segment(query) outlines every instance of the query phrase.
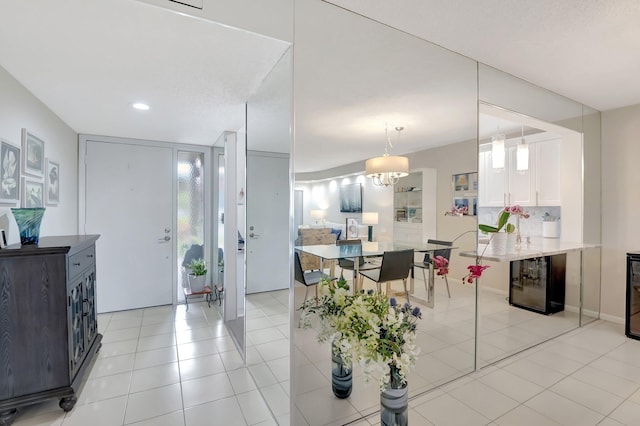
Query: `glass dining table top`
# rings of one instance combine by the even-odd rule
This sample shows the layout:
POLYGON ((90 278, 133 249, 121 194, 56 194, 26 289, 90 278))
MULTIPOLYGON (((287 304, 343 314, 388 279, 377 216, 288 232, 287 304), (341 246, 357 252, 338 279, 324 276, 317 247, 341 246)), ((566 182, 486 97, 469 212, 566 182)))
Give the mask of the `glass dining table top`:
POLYGON ((314 255, 326 259, 334 259, 349 258, 361 256, 382 256, 385 251, 389 251, 413 249, 416 252, 428 252, 432 253, 441 249, 452 249, 456 247, 430 243, 412 244, 392 242, 362 242, 362 244, 338 245, 314 245, 296 246, 295 249, 305 253, 314 255))

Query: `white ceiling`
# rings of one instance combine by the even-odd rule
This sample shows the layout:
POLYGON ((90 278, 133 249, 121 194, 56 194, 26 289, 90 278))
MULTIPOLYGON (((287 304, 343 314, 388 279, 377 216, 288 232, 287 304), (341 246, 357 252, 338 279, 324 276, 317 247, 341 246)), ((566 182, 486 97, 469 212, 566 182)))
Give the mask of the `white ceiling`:
POLYGON ((130 0, 0 0, 0 64, 77 132, 153 140, 212 145, 224 130, 240 130, 244 124, 244 103, 282 55, 288 44, 130 0), (143 112, 132 109, 130 104, 142 100, 152 106, 149 111, 143 112))
MULTIPOLYGON (((240 130, 243 125, 243 105, 287 49, 289 44, 172 12, 133 0, 0 0, 0 64, 79 133, 212 145, 223 130, 240 130), (134 111, 129 104, 141 100, 149 102, 152 110, 145 112, 134 111)), ((640 3, 636 0, 540 0, 532 1, 406 0, 330 0, 335 4, 352 10, 602 110, 640 103, 640 54, 640 3)), ((371 24, 358 19, 365 32, 353 31, 353 15, 341 13, 329 20, 313 15, 312 7, 321 7, 327 3, 296 0, 296 14, 309 7, 311 12, 297 27, 296 42, 313 48, 309 55, 296 51, 296 79, 312 83, 300 88, 301 97, 296 99, 296 170, 305 171, 324 169, 381 154, 384 144, 384 124, 405 126, 397 153, 404 153, 466 139, 477 129, 461 124, 456 104, 469 88, 434 84, 438 75, 449 75, 456 66, 434 68, 428 57, 417 58, 409 48, 398 48, 393 40, 412 38, 391 30, 378 40, 371 24), (356 42, 363 36, 362 49, 327 49, 323 44, 329 38, 336 44, 349 40, 356 42), (366 69, 366 78, 349 80, 339 77, 343 71, 356 75, 366 69), (402 71, 394 81, 381 78, 394 75, 394 70, 402 71), (328 64, 328 58, 339 59, 339 63, 328 64)), ((414 39, 412 48, 430 50, 414 39)), ((467 61, 450 54, 452 63, 467 61)))
POLYGON ((640 85, 637 80, 640 73, 640 2, 636 0, 536 0, 532 1, 492 0, 477 1, 467 0, 327 0, 333 3, 412 34, 566 96, 601 111, 640 103, 640 85))

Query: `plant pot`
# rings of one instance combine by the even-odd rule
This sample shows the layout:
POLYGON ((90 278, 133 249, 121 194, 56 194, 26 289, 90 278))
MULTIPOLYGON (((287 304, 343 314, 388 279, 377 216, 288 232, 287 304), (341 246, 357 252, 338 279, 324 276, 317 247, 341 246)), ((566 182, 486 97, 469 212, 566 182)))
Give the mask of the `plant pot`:
POLYGON ((488 250, 490 254, 498 256, 503 255, 507 255, 515 250, 516 242, 517 237, 515 233, 498 232, 491 234, 490 239, 488 250))
POLYGON ((390 366, 390 381, 388 387, 381 391, 380 398, 380 426, 406 426, 409 424, 408 419, 408 385, 400 380, 398 370, 395 366, 390 366))
POLYGON ((349 397, 352 391, 352 366, 344 363, 338 351, 337 344, 335 340, 331 344, 332 368, 332 388, 334 395, 338 398, 343 399, 349 397))
POLYGON ((206 275, 197 275, 189 274, 188 279, 190 290, 192 293, 201 292, 204 290, 204 287, 206 283, 206 275))
POLYGON ((45 211, 45 208, 11 208, 12 214, 13 214, 19 229, 21 245, 37 245, 39 242, 39 236, 41 221, 45 211))

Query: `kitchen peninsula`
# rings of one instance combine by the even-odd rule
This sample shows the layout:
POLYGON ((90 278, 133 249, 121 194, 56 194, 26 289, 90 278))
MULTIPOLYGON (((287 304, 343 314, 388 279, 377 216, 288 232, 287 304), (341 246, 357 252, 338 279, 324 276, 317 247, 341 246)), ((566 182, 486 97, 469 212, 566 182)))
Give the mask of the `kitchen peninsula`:
MULTIPOLYGON (((509 305, 547 315, 564 311, 567 288, 579 288, 582 280, 583 257, 581 252, 585 249, 598 247, 596 245, 568 242, 556 239, 534 238, 529 244, 523 243, 506 255, 493 255, 487 245, 488 239, 480 241, 477 253, 482 255, 483 262, 498 262, 488 275, 483 275, 484 284, 483 288, 500 293, 508 293, 509 305), (507 288, 503 287, 506 282, 507 288)), ((575 291, 569 290, 568 307, 571 311, 577 311, 580 301, 579 297, 575 297, 575 291)), ((460 256, 475 258, 476 252, 461 252, 460 256)))

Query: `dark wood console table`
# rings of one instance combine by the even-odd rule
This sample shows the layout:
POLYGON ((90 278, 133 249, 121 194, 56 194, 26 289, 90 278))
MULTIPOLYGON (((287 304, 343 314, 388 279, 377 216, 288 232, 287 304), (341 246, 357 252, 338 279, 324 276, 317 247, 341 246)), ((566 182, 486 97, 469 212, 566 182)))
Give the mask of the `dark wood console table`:
POLYGON ((16 416, 18 408, 52 398, 60 398, 60 407, 65 411, 71 411, 77 400, 76 395, 82 380, 101 345, 102 335, 98 334, 96 304, 95 241, 100 237, 96 235, 76 236, 42 237, 38 246, 26 246, 14 245, 0 250, 0 425, 10 425, 16 416))

